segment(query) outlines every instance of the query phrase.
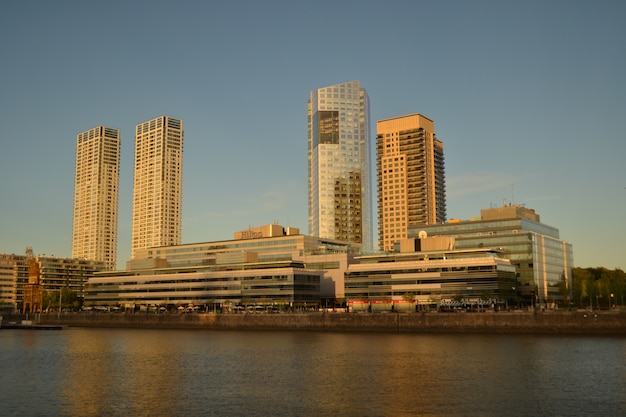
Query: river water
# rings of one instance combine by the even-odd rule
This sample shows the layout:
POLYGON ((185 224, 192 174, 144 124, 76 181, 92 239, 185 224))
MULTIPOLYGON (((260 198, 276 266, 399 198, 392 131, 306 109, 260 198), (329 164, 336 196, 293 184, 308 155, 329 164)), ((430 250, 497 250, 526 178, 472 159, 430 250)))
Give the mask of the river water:
POLYGON ((0 415, 5 416, 594 416, 626 416, 626 338, 518 335, 399 334, 122 329, 68 328, 60 331, 0 330, 0 415))

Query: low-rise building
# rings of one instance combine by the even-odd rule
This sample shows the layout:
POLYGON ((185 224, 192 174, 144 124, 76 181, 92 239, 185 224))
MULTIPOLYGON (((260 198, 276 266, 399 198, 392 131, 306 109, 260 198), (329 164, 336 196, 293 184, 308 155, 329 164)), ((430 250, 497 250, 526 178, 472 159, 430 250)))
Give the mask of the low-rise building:
POLYGON ((329 301, 334 302, 344 297, 344 272, 360 251, 360 245, 335 240, 303 235, 295 228, 286 228, 274 224, 235 232, 233 240, 196 243, 143 249, 136 251, 134 260, 128 262, 126 271, 108 271, 100 273, 90 280, 86 299, 87 305, 115 306, 147 308, 151 307, 182 308, 202 306, 206 308, 224 304, 234 306, 242 304, 271 305, 315 305, 329 301))
POLYGON ((571 244, 559 238, 559 230, 540 222, 540 216, 533 210, 520 205, 512 205, 505 202, 503 206, 481 210, 480 217, 468 220, 451 220, 443 224, 422 225, 409 228, 408 237, 426 236, 430 237, 445 236, 454 238, 456 250, 489 249, 497 250, 502 256, 510 260, 516 270, 517 278, 516 288, 519 295, 526 304, 533 305, 546 306, 558 300, 564 300, 563 285, 571 295, 573 259, 573 248, 571 244))
MULTIPOLYGON (((39 267, 39 280, 44 292, 58 292, 65 287, 70 290, 80 298, 84 298, 84 286, 88 279, 97 271, 105 270, 105 261, 99 261, 70 258, 62 258, 51 256, 39 255, 34 258, 39 267)), ((0 254, 0 306, 5 310, 21 310, 24 300, 24 287, 29 281, 29 272, 28 257, 24 255, 6 254, 0 254)))
POLYGON ((498 252, 490 249, 454 250, 454 239, 428 238, 404 240, 400 242, 401 250, 395 253, 359 257, 359 263, 350 265, 345 277, 346 299, 351 310, 386 311, 405 311, 452 308, 456 306, 467 308, 504 308, 516 304, 516 275, 514 266, 498 252))

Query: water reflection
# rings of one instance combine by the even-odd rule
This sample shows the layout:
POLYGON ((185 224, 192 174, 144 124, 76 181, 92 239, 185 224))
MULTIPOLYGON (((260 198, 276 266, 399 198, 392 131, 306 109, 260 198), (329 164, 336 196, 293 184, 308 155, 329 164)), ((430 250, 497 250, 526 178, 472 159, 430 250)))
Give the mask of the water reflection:
POLYGON ((501 415, 524 416, 547 415, 626 415, 626 367, 624 363, 625 338, 599 338, 485 335, 417 335, 296 332, 254 332, 99 329, 68 329, 60 332, 0 331, 0 354, 3 378, 0 382, 0 401, 8 415, 51 415, 80 416, 155 415, 262 416, 280 414, 290 416, 327 415, 356 416, 400 416, 501 415))
POLYGON ((69 416, 106 415, 130 414, 143 415, 149 410, 159 415, 175 415, 180 383, 184 378, 182 367, 177 366, 177 354, 187 349, 175 336, 176 332, 161 332, 138 330, 112 330, 100 332, 87 332, 70 329, 68 333, 67 354, 72 360, 66 370, 63 394, 64 404, 63 413, 69 416))

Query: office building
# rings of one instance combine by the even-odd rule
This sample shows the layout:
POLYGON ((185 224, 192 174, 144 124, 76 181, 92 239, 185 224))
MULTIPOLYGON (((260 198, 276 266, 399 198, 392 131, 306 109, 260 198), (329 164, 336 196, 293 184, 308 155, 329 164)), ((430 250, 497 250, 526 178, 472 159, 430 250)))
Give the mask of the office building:
POLYGON ((359 80, 322 88, 312 91, 308 103, 308 219, 309 235, 361 244, 365 250, 372 247, 372 224, 370 178, 369 98, 365 90, 360 87, 359 80))
POLYGON ((476 310, 489 309, 504 309, 516 303, 515 288, 515 270, 510 261, 496 251, 490 249, 458 250, 454 248, 454 238, 425 238, 401 240, 399 252, 358 257, 358 263, 349 265, 345 278, 345 294, 348 306, 351 311, 407 311, 439 309, 444 311, 457 307, 476 310))
POLYGON ((120 129, 103 126, 99 126, 77 135, 75 174, 73 223, 72 238, 72 257, 77 258, 101 261, 105 262, 107 269, 115 269, 117 258, 118 193, 119 181, 120 139, 120 129))
POLYGON ((344 297, 344 273, 348 265, 360 251, 360 246, 338 241, 303 235, 295 228, 286 228, 273 224, 235 232, 233 240, 197 243, 138 249, 134 260, 129 261, 125 271, 108 271, 97 274, 89 283, 86 299, 87 305, 113 307, 148 309, 160 306, 168 309, 202 307, 202 310, 227 306, 247 305, 293 307, 318 306, 323 300, 325 305, 332 305, 336 300, 344 297))
POLYGON ((167 116, 161 116, 136 126, 133 194, 131 258, 135 258, 136 250, 147 247, 176 245, 181 243, 182 211, 183 122, 179 119, 167 116))
POLYGON ((564 299, 565 295, 561 293, 560 284, 563 280, 570 294, 572 286, 573 252, 572 244, 560 239, 558 229, 541 223, 539 215, 533 210, 520 205, 507 204, 505 200, 504 206, 482 209, 479 217, 468 220, 451 220, 444 224, 415 226, 410 228, 409 236, 414 238, 420 236, 446 236, 455 238, 456 249, 495 249, 509 259, 516 270, 517 276, 516 291, 523 303, 527 305, 550 307, 555 301, 564 299))
POLYGON ((445 180, 443 145, 435 136, 433 121, 419 113, 377 121, 376 153, 378 202, 379 250, 392 251, 395 244, 408 236, 407 232, 409 227, 424 224, 434 224, 444 222, 446 218, 445 180))

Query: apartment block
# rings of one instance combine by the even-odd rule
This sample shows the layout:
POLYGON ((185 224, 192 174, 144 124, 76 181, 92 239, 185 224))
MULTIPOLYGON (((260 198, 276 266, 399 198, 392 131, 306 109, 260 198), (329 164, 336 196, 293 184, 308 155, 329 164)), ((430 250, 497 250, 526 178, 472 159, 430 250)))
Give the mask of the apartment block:
POLYGON ((408 228, 415 225, 440 223, 446 221, 445 175, 443 143, 435 137, 434 121, 420 114, 413 114, 377 121, 376 158, 378 201, 379 249, 385 251, 393 251, 396 244, 408 236, 408 228))
POLYGON ((75 174, 73 223, 72 236, 72 257, 76 258, 101 261, 105 263, 107 269, 115 269, 117 260, 118 193, 119 181, 120 139, 120 129, 103 126, 99 126, 77 135, 75 174))
POLYGON ((133 260, 137 250, 145 247, 176 245, 181 243, 182 211, 183 121, 169 116, 161 116, 136 125, 134 172, 131 247, 133 260))

